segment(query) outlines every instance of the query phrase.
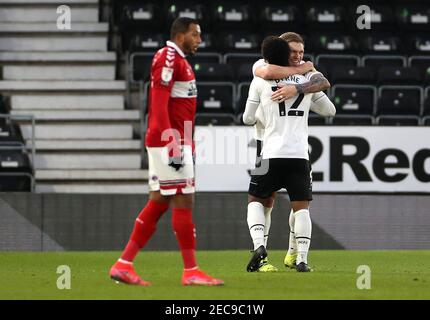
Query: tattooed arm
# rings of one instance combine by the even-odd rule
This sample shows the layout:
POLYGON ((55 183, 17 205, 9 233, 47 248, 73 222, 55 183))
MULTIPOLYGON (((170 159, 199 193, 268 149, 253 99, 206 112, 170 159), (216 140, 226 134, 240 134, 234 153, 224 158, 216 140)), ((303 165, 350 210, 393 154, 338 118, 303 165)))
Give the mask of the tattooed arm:
POLYGON ((326 90, 326 89, 330 88, 330 84, 329 82, 322 74, 318 73, 313 76, 312 77, 309 82, 304 83, 300 84, 296 84, 295 86, 297 90, 297 93, 301 94, 302 93, 306 94, 307 93, 313 93, 326 90))
POLYGON ((298 94, 314 93, 316 92, 323 91, 327 89, 331 86, 328 80, 321 74, 317 73, 311 77, 310 81, 302 84, 287 85, 279 89, 271 95, 271 99, 275 101, 281 102, 286 100, 298 94))

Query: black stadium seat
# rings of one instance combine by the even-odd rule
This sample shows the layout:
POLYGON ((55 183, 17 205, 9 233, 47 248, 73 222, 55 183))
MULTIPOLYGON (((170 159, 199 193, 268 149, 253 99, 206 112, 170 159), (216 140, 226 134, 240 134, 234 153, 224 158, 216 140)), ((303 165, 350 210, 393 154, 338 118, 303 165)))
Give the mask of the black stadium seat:
POLYGON ((378 115, 412 115, 416 116, 420 115, 423 96, 423 90, 421 87, 413 86, 381 86, 378 90, 378 102, 377 111, 378 115))
POLYGON ((335 30, 343 27, 345 20, 345 14, 343 9, 341 6, 326 4, 321 4, 317 5, 312 5, 307 9, 306 22, 311 29, 318 28, 325 28, 335 30))
POLYGON ((230 83, 225 83, 203 82, 201 81, 197 83, 198 96, 197 99, 197 113, 219 113, 234 114, 234 85, 230 83))
POLYGON ((420 85, 422 82, 422 78, 419 73, 418 69, 409 67, 387 67, 383 66, 378 69, 377 77, 379 84, 394 85, 420 85))
POLYGON ((163 19, 162 8, 154 1, 147 1, 143 2, 125 4, 122 8, 120 23, 120 29, 127 32, 133 29, 139 29, 144 27, 148 28, 152 28, 152 30, 156 30, 163 25, 163 19))
POLYGON ((207 32, 203 32, 203 33, 201 36, 202 41, 199 47, 198 52, 210 52, 219 51, 219 48, 217 47, 216 40, 215 36, 212 34, 207 32))
POLYGON ((199 1, 169 1, 164 9, 164 13, 166 16, 166 23, 170 26, 175 19, 179 17, 188 17, 193 19, 197 19, 202 27, 203 28, 210 24, 210 17, 206 13, 208 9, 203 2, 199 1))
POLYGON ((218 34, 217 41, 218 45, 218 49, 226 52, 257 52, 260 50, 261 40, 257 34, 248 32, 237 32, 223 33, 223 32, 218 34))
POLYGON ((252 63, 250 64, 241 64, 239 69, 237 73, 237 78, 239 82, 248 82, 252 81, 253 78, 252 69, 253 64, 252 63))
POLYGON ((269 2, 261 5, 259 12, 259 18, 262 29, 266 30, 269 29, 276 29, 291 30, 291 27, 297 27, 300 22, 301 24, 301 14, 298 7, 284 2, 271 3, 269 2))
POLYGON ((336 115, 332 120, 332 125, 345 126, 369 126, 373 125, 374 121, 373 117, 369 115, 336 115))
POLYGON ((429 30, 430 26, 430 7, 425 5, 417 5, 407 2, 409 3, 402 3, 396 6, 396 17, 398 24, 400 28, 409 30, 414 31, 425 31, 429 30))
POLYGON ((391 126, 418 126, 419 124, 419 117, 415 116, 380 116, 378 117, 377 117, 376 121, 378 125, 391 126))
POLYGON ((408 65, 415 68, 420 72, 423 79, 425 79, 426 75, 430 73, 430 56, 410 56, 408 60, 408 65))
POLYGON ((365 115, 369 116, 373 115, 375 110, 376 94, 376 88, 372 86, 358 85, 335 85, 332 89, 332 93, 331 100, 334 104, 337 110, 335 118, 339 115, 365 115))
POLYGON ((239 72, 240 67, 243 65, 250 65, 252 66, 257 60, 261 59, 261 54, 259 53, 226 53, 224 56, 224 60, 226 64, 230 65, 230 66, 235 73, 239 72))
POLYGON ((129 42, 128 49, 131 52, 141 51, 152 52, 156 51, 161 48, 165 46, 165 42, 169 39, 164 34, 160 33, 153 33, 146 32, 142 33, 138 33, 132 35, 129 42))
POLYGON ((32 169, 29 158, 26 154, 20 151, 12 151, 2 150, 0 147, 0 191, 31 191, 32 185, 32 169))
POLYGON ((387 67, 406 67, 406 59, 404 56, 398 55, 364 55, 362 58, 362 65, 367 67, 371 67, 376 69, 382 66, 387 67))
POLYGON ((236 110, 236 113, 239 114, 243 113, 245 109, 246 103, 248 96, 250 85, 250 80, 249 82, 245 82, 239 83, 237 90, 236 110))
POLYGON ((203 81, 222 81, 231 82, 233 79, 233 73, 229 65, 225 64, 215 63, 194 63, 192 65, 196 78, 196 82, 203 81))
POLYGON ((360 37, 359 44, 361 50, 370 54, 382 53, 385 54, 395 54, 399 52, 401 43, 400 38, 394 35, 388 34, 376 34, 372 33, 360 37))
POLYGON ((306 41, 306 47, 310 50, 314 52, 335 53, 341 54, 350 52, 356 50, 357 45, 355 39, 350 35, 345 33, 331 32, 317 32, 311 36, 310 41, 306 41))
POLYGON ((375 70, 370 67, 357 67, 339 66, 337 67, 333 67, 332 71, 330 75, 330 81, 333 85, 342 83, 345 84, 375 84, 375 70))
POLYGON ((134 53, 130 56, 130 60, 131 78, 132 82, 144 81, 148 81, 150 76, 151 66, 153 57, 155 53, 146 53, 138 52, 134 53))
POLYGON ((246 1, 217 1, 212 4, 210 11, 211 17, 213 23, 217 29, 230 30, 234 30, 238 28, 242 29, 251 30, 256 30, 255 20, 252 13, 253 12, 250 4, 246 1))
POLYGON ((198 52, 196 54, 192 55, 188 55, 186 58, 191 65, 197 63, 222 63, 222 56, 218 53, 198 52))
POLYGON ((320 54, 322 55, 318 55, 316 59, 315 64, 319 66, 322 66, 327 69, 331 69, 331 68, 340 66, 345 67, 358 67, 360 60, 360 58, 356 55, 349 55, 327 54, 320 54))

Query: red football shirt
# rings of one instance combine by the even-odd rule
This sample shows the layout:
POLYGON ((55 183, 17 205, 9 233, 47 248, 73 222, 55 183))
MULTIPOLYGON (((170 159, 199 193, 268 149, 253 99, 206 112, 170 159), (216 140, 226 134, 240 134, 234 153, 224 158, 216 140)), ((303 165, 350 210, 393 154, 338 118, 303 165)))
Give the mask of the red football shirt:
POLYGON ((192 141, 196 108, 196 103, 197 91, 194 73, 183 52, 174 42, 167 41, 167 45, 156 53, 152 61, 149 97, 148 126, 145 143, 147 147, 162 147, 167 145, 171 139, 170 129, 176 130, 180 135, 181 143, 187 145, 193 145, 192 141))

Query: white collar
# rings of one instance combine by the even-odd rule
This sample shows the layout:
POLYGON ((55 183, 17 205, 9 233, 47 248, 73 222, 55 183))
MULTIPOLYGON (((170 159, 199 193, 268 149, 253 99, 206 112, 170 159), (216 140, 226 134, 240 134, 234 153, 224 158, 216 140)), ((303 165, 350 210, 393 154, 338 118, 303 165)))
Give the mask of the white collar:
POLYGON ((170 41, 166 41, 166 45, 170 47, 173 47, 181 56, 185 58, 185 54, 183 52, 174 42, 170 41))

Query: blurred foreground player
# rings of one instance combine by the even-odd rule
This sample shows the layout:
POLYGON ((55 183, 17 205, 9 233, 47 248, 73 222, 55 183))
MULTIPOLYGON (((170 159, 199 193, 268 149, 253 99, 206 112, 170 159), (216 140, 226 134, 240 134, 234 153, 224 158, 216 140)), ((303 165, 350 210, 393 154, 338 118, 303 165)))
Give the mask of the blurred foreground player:
POLYGON ((182 255, 184 266, 182 285, 204 285, 211 286, 224 284, 222 280, 211 277, 198 268, 195 255, 195 229, 192 218, 192 210, 194 199, 194 194, 193 133, 197 92, 194 72, 185 58, 185 54, 194 54, 201 42, 200 27, 197 21, 193 19, 183 17, 175 20, 171 27, 171 41, 167 41, 167 45, 156 53, 152 61, 150 94, 149 99, 149 121, 146 137, 146 146, 148 154, 149 172, 149 200, 144 209, 139 213, 128 243, 120 258, 110 269, 110 278, 128 284, 147 286, 151 283, 143 280, 134 272, 133 261, 137 254, 145 245, 155 231, 157 222, 172 204, 172 224, 182 255))

